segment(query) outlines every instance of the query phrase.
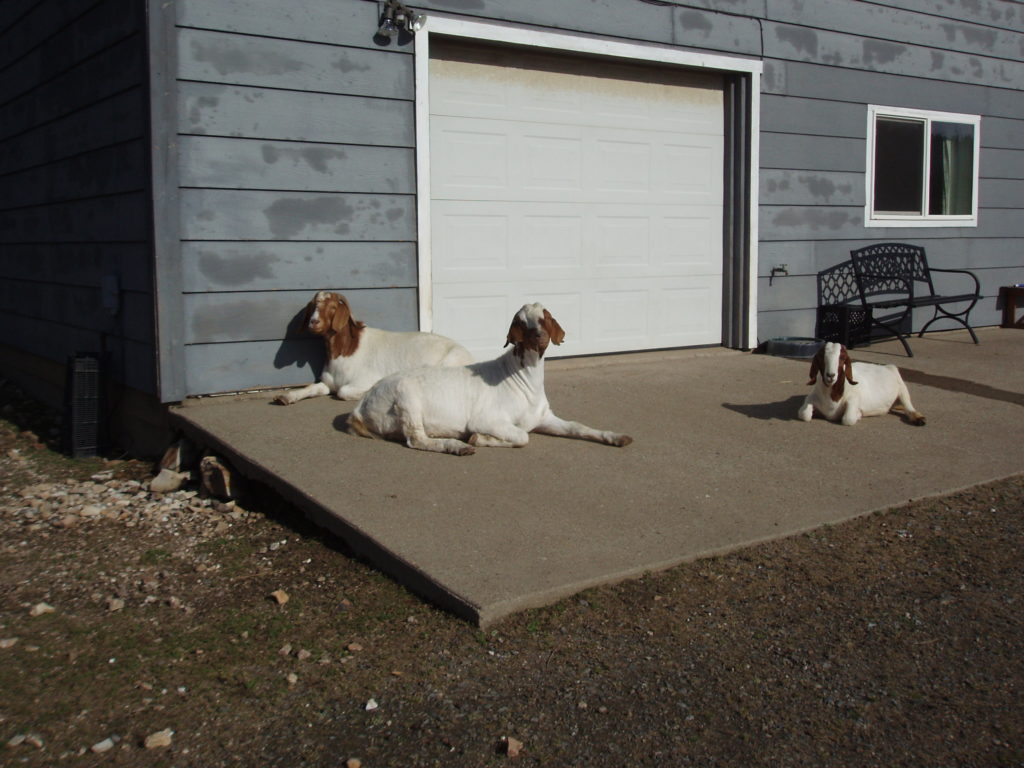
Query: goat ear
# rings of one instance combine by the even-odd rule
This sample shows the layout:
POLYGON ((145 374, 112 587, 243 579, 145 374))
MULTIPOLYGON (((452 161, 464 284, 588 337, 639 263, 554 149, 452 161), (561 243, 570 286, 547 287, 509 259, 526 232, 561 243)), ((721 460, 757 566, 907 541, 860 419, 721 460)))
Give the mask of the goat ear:
POLYGON ((333 293, 328 296, 327 305, 330 309, 331 314, 330 325, 331 330, 337 333, 343 332, 351 318, 351 313, 347 303, 341 295, 333 293))
POLYGON ((564 331, 559 324, 546 308, 543 313, 543 317, 540 323, 547 333, 552 343, 559 345, 563 342, 565 335, 564 331))
POLYGON ((808 385, 814 385, 822 368, 823 362, 823 346, 814 356, 812 359, 810 368, 808 385))
POLYGON ((520 344, 525 340, 525 325, 517 315, 513 320, 511 324, 507 335, 506 342, 504 346, 520 344))
POLYGON ((854 385, 858 383, 853 379, 852 370, 852 361, 844 346, 841 353, 841 361, 844 369, 843 374, 848 382, 854 385))

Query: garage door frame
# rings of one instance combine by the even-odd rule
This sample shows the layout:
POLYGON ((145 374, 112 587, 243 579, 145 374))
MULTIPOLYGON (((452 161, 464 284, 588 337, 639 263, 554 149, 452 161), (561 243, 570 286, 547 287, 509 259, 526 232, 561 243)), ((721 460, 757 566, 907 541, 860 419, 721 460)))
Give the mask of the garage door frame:
POLYGON ((726 125, 724 259, 723 344, 737 348, 749 348, 751 339, 756 339, 757 221, 757 183, 760 77, 763 65, 760 61, 692 52, 654 44, 631 43, 595 36, 533 29, 497 22, 484 22, 431 13, 427 26, 416 35, 415 62, 416 92, 418 287, 420 330, 429 331, 433 329, 433 298, 431 244, 430 121, 429 87, 430 37, 434 34, 560 51, 709 70, 726 74, 726 125))

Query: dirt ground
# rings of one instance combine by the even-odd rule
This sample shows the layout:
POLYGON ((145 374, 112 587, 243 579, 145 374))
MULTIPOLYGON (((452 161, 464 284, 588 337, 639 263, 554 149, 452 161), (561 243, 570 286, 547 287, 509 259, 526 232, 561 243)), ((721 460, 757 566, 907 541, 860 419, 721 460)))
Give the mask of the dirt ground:
POLYGON ((150 464, 112 459, 71 460, 53 451, 58 432, 52 415, 4 385, 0 389, 0 764, 39 766, 492 766, 1024 766, 1024 523, 1024 477, 1019 476, 578 595, 550 607, 519 614, 484 632, 439 611, 345 553, 342 543, 309 527, 296 511, 262 489, 233 507, 203 498, 192 490, 160 497, 148 492, 150 464))

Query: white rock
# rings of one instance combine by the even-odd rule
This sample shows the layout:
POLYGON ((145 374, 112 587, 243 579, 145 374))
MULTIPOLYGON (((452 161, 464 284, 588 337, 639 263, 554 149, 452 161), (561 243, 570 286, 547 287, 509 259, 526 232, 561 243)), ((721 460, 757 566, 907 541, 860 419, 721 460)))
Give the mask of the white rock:
POLYGON ((377 701, 373 698, 367 700, 365 707, 365 711, 373 711, 378 709, 379 705, 377 701))
POLYGON ((156 493, 171 493, 180 490, 191 477, 190 472, 177 472, 165 468, 150 482, 150 491, 156 493))
POLYGON ((168 747, 171 745, 174 732, 172 729, 168 728, 148 735, 145 739, 144 744, 145 748, 150 749, 164 747, 168 747))
POLYGON ((8 649, 12 647, 18 643, 18 638, 14 637, 4 638, 0 639, 0 649, 8 649))
POLYGON ((92 752, 97 754, 104 753, 113 748, 114 744, 113 740, 109 737, 94 744, 90 748, 92 752))
POLYGON ((29 612, 30 616, 36 617, 45 614, 55 612, 56 609, 52 606, 44 602, 40 602, 32 607, 29 612))

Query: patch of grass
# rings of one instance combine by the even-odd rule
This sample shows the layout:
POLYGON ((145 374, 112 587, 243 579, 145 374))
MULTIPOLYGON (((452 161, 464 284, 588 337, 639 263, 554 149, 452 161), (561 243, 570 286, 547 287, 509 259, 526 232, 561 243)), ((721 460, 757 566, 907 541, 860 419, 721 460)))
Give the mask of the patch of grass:
POLYGON ((153 566, 163 564, 171 560, 173 556, 171 552, 161 547, 155 547, 149 549, 142 553, 140 560, 141 564, 153 566))

